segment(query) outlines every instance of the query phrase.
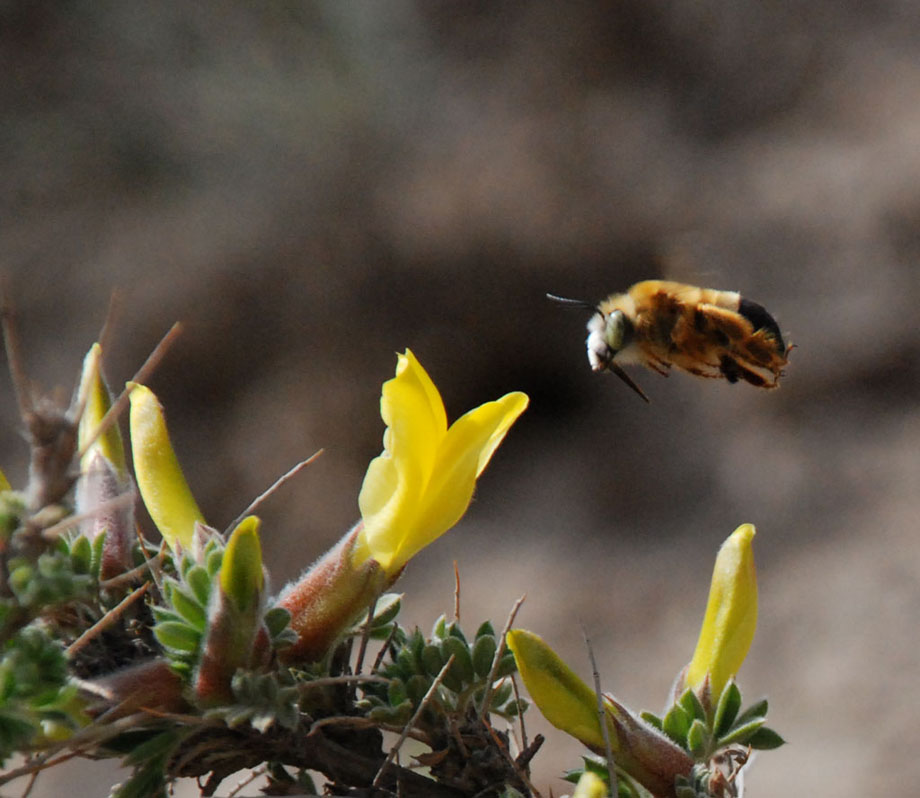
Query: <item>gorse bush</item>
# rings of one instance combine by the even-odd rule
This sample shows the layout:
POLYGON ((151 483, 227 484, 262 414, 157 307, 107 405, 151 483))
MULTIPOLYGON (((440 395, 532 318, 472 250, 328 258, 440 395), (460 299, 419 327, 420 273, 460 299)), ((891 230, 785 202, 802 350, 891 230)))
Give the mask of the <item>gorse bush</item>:
POLYGON ((581 740, 593 754, 571 775, 577 795, 738 796, 750 749, 776 747, 782 740, 765 726, 766 701, 744 708, 734 677, 747 652, 756 625, 756 586, 749 524, 732 533, 719 554, 700 642, 663 715, 638 714, 584 684, 536 634, 483 621, 471 635, 455 619, 435 618, 430 634, 400 625, 401 596, 388 592, 412 557, 459 521, 469 505, 477 480, 529 399, 518 391, 476 407, 449 426, 439 391, 410 350, 398 356, 396 376, 382 385, 384 452, 370 463, 358 500, 361 519, 335 546, 276 596, 270 595, 261 550, 262 525, 253 507, 227 530, 212 529, 194 499, 172 448, 162 408, 141 377, 126 386, 129 439, 118 430, 126 401, 114 399, 102 374, 102 350, 97 343, 86 357, 70 408, 33 398, 19 380, 16 387, 30 452, 28 483, 17 491, 0 474, 0 758, 8 768, 0 784, 32 776, 70 755, 121 759, 131 775, 111 792, 120 798, 163 797, 177 778, 198 777, 202 795, 214 794, 224 778, 254 768, 267 794, 451 797, 540 795, 528 772, 543 738, 527 742, 518 723, 527 706, 515 673, 550 723, 581 740), (139 496, 156 526, 162 542, 138 533, 134 511, 139 496))

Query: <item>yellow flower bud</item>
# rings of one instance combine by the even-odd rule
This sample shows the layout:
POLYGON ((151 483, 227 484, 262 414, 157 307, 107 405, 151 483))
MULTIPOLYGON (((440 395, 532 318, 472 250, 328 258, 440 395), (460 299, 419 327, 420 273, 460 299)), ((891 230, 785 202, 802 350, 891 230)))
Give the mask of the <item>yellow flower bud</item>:
POLYGON ((247 516, 236 527, 231 534, 226 546, 219 575, 221 590, 234 601, 239 611, 244 612, 253 604, 259 602, 264 585, 264 576, 259 531, 261 523, 257 516, 247 516))
POLYGON ((506 639, 508 646, 514 654, 518 669, 530 695, 548 721, 555 726, 573 736, 595 751, 603 751, 605 747, 603 734, 599 723, 597 694, 584 683, 538 635, 522 629, 515 629, 508 632, 506 639))
POLYGON ((705 705, 715 707, 726 684, 738 671, 748 652, 754 636, 757 618, 757 587, 752 545, 755 529, 750 523, 738 527, 722 545, 716 559, 706 612, 696 649, 686 674, 686 684, 699 694, 705 705))
POLYGON ((130 433, 136 480, 146 508, 167 544, 174 550, 178 544, 187 548, 191 546, 196 522, 205 523, 202 515, 189 488, 170 442, 162 409, 155 395, 145 385, 129 384, 132 389, 130 396, 130 433))
POLYGON ((585 771, 579 779, 574 792, 571 798, 607 798, 608 794, 608 786, 606 782, 598 776, 590 771, 585 771))
POLYGON ((100 344, 94 343, 85 357, 79 389, 79 397, 83 404, 83 412, 80 418, 78 432, 78 441, 79 449, 84 451, 81 467, 86 470, 94 455, 98 453, 105 457, 120 478, 124 479, 127 475, 127 471, 123 440, 117 423, 113 423, 87 448, 88 443, 111 406, 112 400, 101 370, 102 351, 100 344))

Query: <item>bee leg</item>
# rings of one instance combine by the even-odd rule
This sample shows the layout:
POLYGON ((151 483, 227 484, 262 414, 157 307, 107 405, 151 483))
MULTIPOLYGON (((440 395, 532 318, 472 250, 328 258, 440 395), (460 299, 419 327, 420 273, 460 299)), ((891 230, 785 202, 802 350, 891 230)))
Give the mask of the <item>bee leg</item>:
POLYGON ((774 380, 771 384, 760 374, 753 370, 746 367, 733 358, 724 355, 719 369, 729 382, 737 382, 739 378, 756 387, 765 388, 775 388, 779 384, 774 380))
POLYGON ((724 376, 719 372, 714 372, 691 366, 680 366, 686 371, 695 376, 706 378, 718 378, 724 376))
POLYGON ((643 362, 646 367, 665 377, 669 376, 670 363, 649 355, 646 355, 643 362))
POLYGON ((726 378, 728 382, 733 384, 737 382, 742 374, 742 368, 738 361, 728 355, 722 355, 719 368, 722 375, 726 378))

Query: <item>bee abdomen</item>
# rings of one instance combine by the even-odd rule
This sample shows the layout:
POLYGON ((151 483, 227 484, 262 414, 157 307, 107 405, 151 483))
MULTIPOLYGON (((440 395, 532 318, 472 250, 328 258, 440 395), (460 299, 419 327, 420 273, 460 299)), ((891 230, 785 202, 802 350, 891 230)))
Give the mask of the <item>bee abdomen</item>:
POLYGON ((784 354, 786 349, 778 323, 762 305, 742 297, 739 302, 738 313, 748 320, 752 325, 755 332, 762 329, 768 332, 775 339, 779 353, 784 354))

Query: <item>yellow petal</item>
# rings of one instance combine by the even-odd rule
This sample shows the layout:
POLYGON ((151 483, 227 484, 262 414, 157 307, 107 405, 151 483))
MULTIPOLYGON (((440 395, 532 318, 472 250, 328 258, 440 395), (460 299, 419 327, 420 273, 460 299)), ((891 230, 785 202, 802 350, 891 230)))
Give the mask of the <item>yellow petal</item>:
MULTIPOLYGON (((79 447, 82 451, 112 405, 111 396, 101 371, 102 350, 100 344, 94 343, 84 359, 79 390, 79 395, 83 408, 78 430, 79 447)), ((85 470, 94 451, 101 453, 115 470, 120 477, 124 477, 127 472, 123 441, 117 423, 111 423, 104 433, 95 440, 89 450, 85 452, 80 466, 85 470)))
POLYGON ((384 452, 370 463, 359 496, 359 506, 364 523, 363 531, 353 553, 356 566, 373 557, 389 572, 400 543, 400 536, 411 528, 413 516, 429 481, 439 445, 446 434, 446 415, 441 397, 430 378, 408 348, 405 355, 399 355, 395 377, 383 384, 381 399, 381 415, 387 426, 384 437, 384 452))
MULTIPOLYGON (((530 695, 548 721, 595 750, 603 750, 605 745, 598 717, 596 693, 577 676, 539 636, 522 629, 508 631, 506 639, 509 647, 514 654, 518 669, 530 695)), ((616 751, 616 736, 610 741, 616 751)))
POLYGON ((736 529, 722 545, 716 559, 706 612, 697 646, 686 676, 687 684, 698 692, 702 689, 708 673, 711 705, 715 706, 726 683, 737 673, 747 654, 754 636, 757 618, 757 586, 752 544, 756 529, 750 524, 744 524, 736 529))
POLYGON ((464 415, 451 426, 439 452, 433 475, 418 513, 413 540, 405 542, 401 555, 404 562, 457 523, 468 508, 475 486, 476 478, 480 475, 511 426, 526 408, 529 400, 525 393, 515 392, 506 395, 498 400, 486 403, 464 415))
POLYGON ((0 492, 3 492, 12 490, 11 486, 4 472, 0 469, 0 492))
POLYGON ((161 406, 152 392, 146 386, 130 383, 130 433, 136 479, 145 506, 164 539, 174 550, 177 543, 187 548, 191 545, 195 522, 206 523, 190 491, 170 442, 161 406))
POLYGON ((399 355, 395 377, 383 384, 381 400, 381 415, 389 431, 385 441, 385 450, 393 458, 411 464, 423 475, 430 474, 438 448, 447 431, 446 414, 441 396, 427 373, 421 366, 411 351, 407 349, 405 355, 399 355))

